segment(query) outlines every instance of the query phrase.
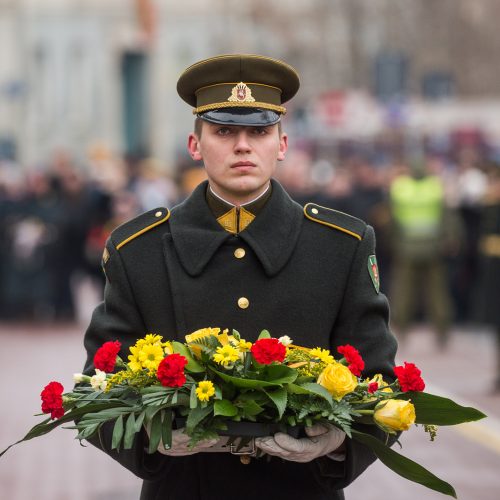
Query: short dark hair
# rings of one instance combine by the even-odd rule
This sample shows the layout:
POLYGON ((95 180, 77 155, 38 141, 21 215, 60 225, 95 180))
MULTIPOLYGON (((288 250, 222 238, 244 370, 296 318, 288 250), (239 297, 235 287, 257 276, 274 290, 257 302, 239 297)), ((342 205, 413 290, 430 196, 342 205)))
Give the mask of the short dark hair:
MULTIPOLYGON (((195 119, 194 126, 194 134, 199 138, 201 138, 203 121, 198 115, 195 119)), ((282 133, 282 124, 280 120, 277 124, 278 126, 278 130, 280 137, 282 133)))
POLYGON ((202 126, 203 120, 199 117, 198 116, 195 118, 194 127, 194 131, 195 135, 199 138, 201 138, 202 130, 202 126))

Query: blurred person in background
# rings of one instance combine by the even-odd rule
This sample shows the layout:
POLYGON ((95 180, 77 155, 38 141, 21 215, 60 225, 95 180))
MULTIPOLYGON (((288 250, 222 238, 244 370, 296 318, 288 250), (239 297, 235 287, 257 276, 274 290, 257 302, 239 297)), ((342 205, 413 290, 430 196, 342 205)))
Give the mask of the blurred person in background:
MULTIPOLYGON (((364 357, 366 377, 379 373, 389 380, 393 375, 396 342, 388 327, 388 302, 379 289, 373 229, 359 219, 310 203, 303 207, 293 201, 273 176, 288 147, 288 138, 281 128, 282 104, 292 98, 300 86, 298 75, 291 66, 271 58, 247 55, 225 55, 192 64, 181 76, 176 87, 181 98, 196 109, 197 119, 188 140, 188 150, 194 161, 203 161, 208 181, 201 182, 184 202, 172 209, 156 208, 118 227, 107 242, 102 260, 107 277, 104 302, 97 307, 85 336, 87 355, 85 373, 92 373, 94 353, 105 341, 120 340, 123 354, 142 336, 152 331, 166 339, 183 341, 186 334, 211 324, 237 329, 246 340, 255 341, 262 328, 268 328, 276 337, 287 334, 299 345, 317 345, 335 352, 338 345, 353 344, 364 357)), ((269 456, 244 463, 222 446, 227 439, 204 441, 190 449, 184 429, 173 429, 170 450, 161 444, 153 455, 146 454, 148 430, 138 433, 131 449, 112 450, 112 427, 105 425, 93 443, 144 480, 141 499, 219 499, 230 491, 241 500, 278 498, 320 500, 345 498, 342 490, 375 460, 373 452, 348 438, 335 426, 315 425, 305 429, 306 437, 297 439, 282 433, 255 439, 256 446, 269 456)), ((384 440, 384 433, 373 427, 364 430, 384 440)))
POLYGON ((414 162, 408 174, 398 175, 392 182, 390 189, 391 214, 393 226, 392 243, 394 260, 393 264, 391 292, 392 318, 396 331, 401 339, 405 338, 409 328, 416 318, 416 313, 421 312, 430 322, 437 335, 438 345, 443 349, 447 345, 452 318, 452 313, 446 268, 446 257, 457 250, 457 224, 452 222, 454 218, 446 207, 443 186, 440 177, 428 172, 426 163, 414 162), (423 306, 421 311, 416 306, 423 306))
MULTIPOLYGON (((86 164, 88 173, 87 184, 90 202, 90 210, 87 214, 88 222, 84 246, 85 266, 86 273, 97 285, 102 293, 105 279, 103 275, 101 262, 102 254, 102 249, 108 237, 115 228, 124 221, 121 210, 116 211, 116 205, 131 184, 124 160, 109 149, 104 143, 96 142, 90 146, 87 153, 86 164)), ((129 218, 137 215, 140 211, 137 201, 135 199, 133 212, 127 211, 129 218)))
POLYGON ((353 185, 352 176, 348 168, 343 166, 339 166, 334 168, 330 178, 323 187, 322 193, 326 200, 324 204, 326 206, 345 213, 351 213, 351 209, 353 185))
POLYGON ((349 198, 348 213, 364 221, 374 228, 377 238, 377 258, 380 272, 388 281, 390 274, 390 225, 391 217, 388 196, 383 185, 382 167, 376 166, 363 156, 359 155, 353 157, 346 162, 346 167, 351 174, 352 189, 349 198))
POLYGON ((314 182, 312 173, 313 165, 311 156, 308 152, 301 150, 292 150, 277 170, 276 179, 281 183, 293 200, 303 206, 309 202, 313 202, 321 205, 325 205, 326 200, 319 192, 314 182))
POLYGON ((138 198, 139 206, 141 212, 148 211, 158 206, 172 207, 178 199, 179 196, 176 184, 166 173, 160 161, 154 158, 145 158, 139 162, 138 170, 134 179, 133 179, 131 188, 138 198))
POLYGON ((458 161, 456 167, 455 175, 450 179, 449 192, 452 205, 456 210, 464 235, 459 252, 453 260, 452 292, 456 305, 457 320, 461 322, 471 321, 473 317, 473 305, 475 301, 474 295, 477 291, 477 278, 479 274, 479 243, 482 213, 482 206, 488 183, 487 176, 480 167, 480 154, 475 148, 465 147, 458 150, 458 161))
POLYGON ((480 319, 495 329, 496 340, 496 375, 494 389, 495 393, 500 393, 500 165, 493 165, 490 172, 488 186, 483 201, 483 208, 480 229, 481 234, 479 247, 480 251, 480 291, 477 302, 480 319))
POLYGON ((207 176, 205 170, 202 166, 182 165, 179 170, 179 201, 183 200, 189 196, 200 183, 207 179, 207 176))
POLYGON ((24 171, 20 165, 13 164, 2 172, 2 191, 0 205, 1 247, 0 251, 2 255, 1 286, 2 291, 0 295, 2 315, 2 319, 43 320, 53 319, 53 310, 54 290, 52 279, 51 258, 58 238, 57 219, 59 210, 55 189, 47 173, 41 170, 24 171))

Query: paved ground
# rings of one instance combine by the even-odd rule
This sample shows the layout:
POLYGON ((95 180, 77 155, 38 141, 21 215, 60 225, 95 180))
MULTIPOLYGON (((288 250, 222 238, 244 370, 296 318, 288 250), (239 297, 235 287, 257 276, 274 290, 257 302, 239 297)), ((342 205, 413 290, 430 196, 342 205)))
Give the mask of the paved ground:
MULTIPOLYGON (((402 453, 412 458, 455 486, 460 500, 495 500, 499 499, 500 476, 500 397, 490 394, 494 370, 493 339, 486 331, 455 331, 449 349, 444 352, 437 351, 431 333, 424 329, 414 331, 399 351, 399 361, 413 361, 420 367, 431 392, 450 395, 456 399, 480 408, 489 415, 488 419, 479 423, 439 430, 437 442, 430 443, 422 429, 417 428, 405 434, 402 453)), ((49 435, 15 447, 0 459, 0 499, 13 500, 137 500, 139 493, 139 481, 99 451, 91 447, 80 448, 72 431, 59 429, 49 435)), ((22 436, 37 420, 32 415, 38 412, 40 390, 49 380, 59 380, 67 388, 72 387, 72 373, 81 370, 84 358, 82 343, 83 327, 72 325, 63 326, 11 325, 2 324, 0 328, 0 392, 3 402, 0 412, 0 450, 22 436)), ((347 500, 382 500, 386 498, 412 500, 436 500, 446 498, 400 478, 377 462, 346 491, 347 500)))

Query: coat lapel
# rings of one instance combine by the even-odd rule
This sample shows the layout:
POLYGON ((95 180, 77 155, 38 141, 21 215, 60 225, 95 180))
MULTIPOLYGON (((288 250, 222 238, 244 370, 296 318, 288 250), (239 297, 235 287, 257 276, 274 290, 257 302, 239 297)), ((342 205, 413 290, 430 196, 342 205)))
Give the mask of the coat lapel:
POLYGON ((205 194, 208 182, 206 181, 199 185, 185 201, 172 209, 170 220, 170 228, 177 255, 182 265, 188 274, 192 276, 199 275, 218 249, 231 235, 219 225, 209 208, 205 198, 205 194))
POLYGON ((300 232, 303 220, 303 215, 301 207, 291 199, 278 182, 273 180, 272 185, 273 192, 269 200, 256 218, 246 229, 240 233, 240 237, 252 248, 262 264, 267 275, 272 276, 276 275, 286 264, 294 251, 300 232))
MULTIPOLYGON (((272 276, 278 273, 284 266, 292 254, 298 239, 303 219, 301 207, 292 200, 277 181, 272 180, 273 191, 269 200, 252 223, 238 236, 251 247, 260 261, 267 275, 272 276)), ((233 236, 222 228, 215 218, 207 204, 205 196, 207 182, 205 181, 194 190, 190 197, 172 210, 169 222, 174 245, 178 258, 186 272, 192 276, 199 276, 221 245, 233 236)))

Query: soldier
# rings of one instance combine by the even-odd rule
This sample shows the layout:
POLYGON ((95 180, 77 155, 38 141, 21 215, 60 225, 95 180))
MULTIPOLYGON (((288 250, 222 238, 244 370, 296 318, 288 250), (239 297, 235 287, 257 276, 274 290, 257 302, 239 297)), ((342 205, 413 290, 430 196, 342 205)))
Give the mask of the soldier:
POLYGON ((478 302, 479 318, 495 330, 496 342, 495 352, 496 370, 493 391, 500 395, 500 311, 498 300, 500 293, 500 168, 495 165, 491 169, 488 187, 483 202, 483 211, 482 215, 480 248, 481 268, 481 285, 478 289, 479 293, 478 302))
POLYGON ((391 210, 394 227, 393 242, 393 251, 395 259, 392 275, 391 301, 393 321, 401 340, 406 337, 410 325, 414 319, 415 307, 421 297, 436 332, 438 345, 444 349, 448 344, 451 318, 451 303, 447 282, 445 259, 456 246, 457 227, 452 216, 445 205, 443 186, 441 181, 437 176, 428 174, 424 165, 415 164, 410 175, 402 175, 394 179, 390 188, 391 210))
MULTIPOLYGON (((285 157, 289 141, 279 122, 286 110, 284 105, 299 89, 299 75, 290 65, 274 59, 253 55, 222 55, 198 62, 187 69, 178 79, 177 90, 182 99, 195 108, 194 132, 189 135, 188 150, 194 160, 203 160, 208 179, 200 184, 188 199, 171 210, 158 207, 115 229, 107 243, 102 260, 107 278, 104 301, 95 311, 85 339, 88 358, 85 369, 90 374, 94 352, 104 341, 120 339, 124 350, 149 331, 182 341, 185 335, 209 324, 238 329, 244 338, 254 341, 261 330, 267 327, 275 337, 288 335, 299 345, 326 347, 335 352, 338 345, 351 344, 359 349, 366 363, 365 375, 379 373, 391 378, 397 341, 388 330, 388 303, 379 290, 373 229, 358 219, 314 204, 296 205, 273 177, 278 162, 285 157)), ((257 446, 269 456, 244 465, 230 453, 204 453, 217 443, 204 442, 189 450, 183 429, 173 431, 172 448, 147 456, 148 432, 138 434, 132 450, 111 450, 111 430, 104 427, 98 446, 144 480, 141 499, 219 499, 223 497, 243 499, 323 499, 344 498, 342 490, 376 458, 367 448, 349 439, 338 428, 317 425, 307 429, 308 436, 298 439, 282 434, 256 439, 257 446)), ((370 431, 382 437, 376 429, 370 431)))

